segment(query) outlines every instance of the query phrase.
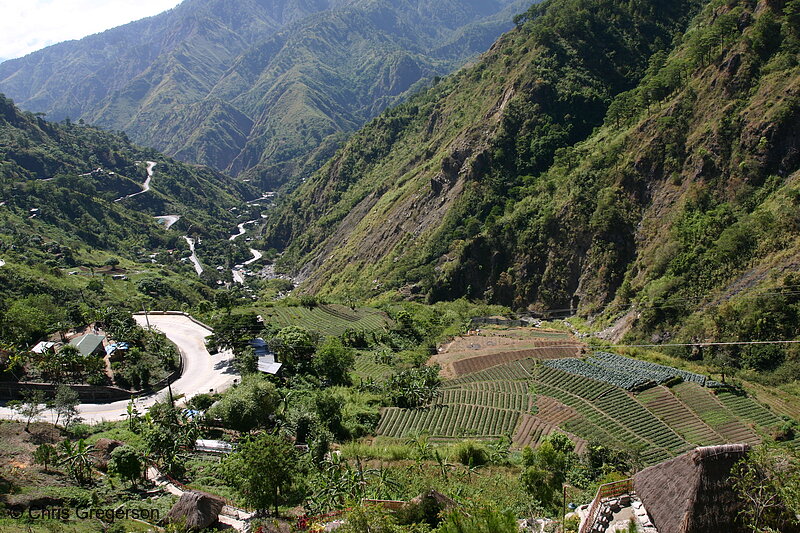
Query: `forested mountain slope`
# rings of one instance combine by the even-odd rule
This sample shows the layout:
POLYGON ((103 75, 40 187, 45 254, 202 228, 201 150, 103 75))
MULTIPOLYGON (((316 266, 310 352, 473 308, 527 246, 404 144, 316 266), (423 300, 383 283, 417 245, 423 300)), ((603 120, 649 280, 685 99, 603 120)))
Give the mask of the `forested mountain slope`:
POLYGON ((153 150, 136 147, 123 135, 110 134, 93 127, 71 123, 56 124, 17 109, 12 101, 0 96, 0 216, 2 221, 0 253, 7 260, 11 253, 23 260, 37 258, 43 250, 55 246, 57 253, 49 254, 55 266, 76 266, 76 256, 98 250, 125 257, 132 257, 157 248, 185 247, 179 233, 163 231, 154 216, 177 215, 181 217, 174 228, 213 238, 226 239, 236 220, 229 210, 254 194, 245 185, 233 183, 226 177, 209 169, 188 166, 165 157, 153 150), (155 163, 149 191, 141 193, 147 174, 148 161, 155 163))
MULTIPOLYGON (((798 323, 797 271, 800 233, 798 174, 800 155, 799 2, 714 1, 710 3, 600 0, 552 0, 534 8, 477 63, 379 117, 351 139, 323 169, 284 202, 267 233, 277 246, 287 246, 286 265, 300 271, 307 290, 324 294, 395 294, 436 300, 467 296, 527 309, 577 309, 580 314, 607 320, 623 317, 616 332, 665 339, 745 339, 796 336, 798 323)), ((753 366, 777 367, 787 353, 769 348, 753 366)))
POLYGON ((317 0, 309 3, 296 0, 187 0, 171 11, 76 41, 64 43, 0 64, 0 90, 30 111, 45 112, 55 120, 79 118, 108 129, 126 131, 133 140, 190 162, 205 164, 275 187, 317 168, 345 136, 400 98, 420 81, 450 72, 466 59, 484 50, 509 26, 514 15, 528 7, 529 0, 317 0))

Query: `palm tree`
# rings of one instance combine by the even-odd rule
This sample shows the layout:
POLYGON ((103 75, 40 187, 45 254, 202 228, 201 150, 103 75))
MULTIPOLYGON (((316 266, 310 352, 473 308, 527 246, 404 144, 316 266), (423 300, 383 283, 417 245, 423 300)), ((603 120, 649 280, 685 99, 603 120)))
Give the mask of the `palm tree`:
POLYGON ((88 483, 91 479, 91 473, 92 465, 91 454, 94 450, 94 446, 86 444, 83 438, 75 444, 68 440, 63 441, 61 445, 63 454, 61 464, 67 465, 68 470, 78 483, 82 485, 88 483))

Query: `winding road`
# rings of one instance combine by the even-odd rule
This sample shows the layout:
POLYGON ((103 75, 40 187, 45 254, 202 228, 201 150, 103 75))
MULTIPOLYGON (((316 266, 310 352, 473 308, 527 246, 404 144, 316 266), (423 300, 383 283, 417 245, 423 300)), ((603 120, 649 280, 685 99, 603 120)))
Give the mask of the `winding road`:
MULTIPOLYGON (((232 268, 232 274, 234 282, 242 284, 245 282, 244 275, 244 268, 232 268)), ((259 260, 263 257, 263 253, 250 247, 250 251, 253 256, 249 261, 244 262, 242 266, 247 266, 259 260)))
POLYGON ((259 219, 249 221, 241 223, 237 226, 238 228, 239 233, 237 234, 231 235, 229 238, 230 242, 235 240, 239 237, 245 234, 246 232, 245 226, 259 221, 259 219))
MULTIPOLYGON (((204 339, 213 332, 183 314, 157 315, 150 314, 147 318, 143 315, 135 315, 136 322, 145 327, 149 318, 150 326, 162 332, 177 345, 182 355, 184 365, 182 375, 172 383, 173 395, 183 394, 185 399, 212 390, 218 392, 225 390, 239 377, 233 367, 233 354, 227 351, 211 355, 206 348, 204 339)), ((120 420, 127 415, 128 400, 102 404, 79 404, 78 410, 84 422, 92 424, 104 421, 113 421, 120 420)), ((158 392, 137 399, 135 403, 140 412, 143 412, 157 401, 166 398, 168 394, 167 388, 158 392)), ((17 412, 5 407, 0 407, 0 418, 13 419, 21 419, 17 412)), ((51 411, 46 411, 38 419, 51 422, 55 417, 51 411)))
POLYGON ((146 170, 147 174, 147 178, 142 185, 142 190, 138 192, 118 198, 114 202, 118 202, 128 198, 131 198, 144 193, 150 191, 150 184, 153 174, 153 169, 157 163, 152 161, 147 161, 147 166, 146 170))

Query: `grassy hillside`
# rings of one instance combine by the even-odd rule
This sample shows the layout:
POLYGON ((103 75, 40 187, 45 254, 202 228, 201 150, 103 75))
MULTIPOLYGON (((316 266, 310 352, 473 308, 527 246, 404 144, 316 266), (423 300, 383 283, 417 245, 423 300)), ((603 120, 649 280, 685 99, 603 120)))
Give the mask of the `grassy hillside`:
MULTIPOLYGON (((383 293, 436 300, 466 295, 529 310, 576 310, 600 327, 622 318, 612 337, 631 332, 632 338, 738 340, 794 338, 799 325, 795 277, 799 225, 797 219, 798 115, 797 74, 798 26, 795 1, 779 5, 748 1, 698 3, 675 3, 576 0, 541 4, 519 19, 519 27, 499 40, 479 62, 379 117, 353 138, 335 158, 285 202, 268 231, 276 246, 287 246, 286 266, 299 272, 307 290, 327 294, 355 291, 368 297, 383 293)), ((768 371, 797 360, 793 350, 755 347, 750 351, 726 350, 734 364, 768 371)), ((783 379, 791 379, 792 367, 782 367, 783 379)), ((685 352, 684 356, 717 356, 721 354, 685 352)))
POLYGON ((7 340, 18 321, 39 331, 53 331, 57 322, 79 325, 110 305, 139 309, 143 303, 175 309, 211 298, 210 277, 201 282, 190 265, 179 260, 189 253, 183 234, 197 235, 210 242, 219 241, 228 247, 217 246, 236 258, 236 252, 248 256, 244 243, 228 244, 227 239, 238 220, 229 210, 243 202, 243 197, 253 194, 244 184, 234 184, 216 172, 179 163, 150 150, 134 146, 124 135, 108 133, 82 124, 48 122, 35 115, 19 111, 10 100, 0 96, 0 272, 0 305, 2 336, 7 340), (168 230, 153 217, 174 214, 181 218, 168 230), (142 190, 147 174, 148 161, 155 163, 149 191, 125 198, 142 190), (15 316, 6 321, 9 308, 15 316))

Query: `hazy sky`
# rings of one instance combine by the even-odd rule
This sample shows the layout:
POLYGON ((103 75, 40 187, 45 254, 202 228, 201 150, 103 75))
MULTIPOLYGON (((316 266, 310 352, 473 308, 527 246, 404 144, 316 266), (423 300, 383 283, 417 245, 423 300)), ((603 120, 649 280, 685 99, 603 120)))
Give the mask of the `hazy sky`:
POLYGON ((181 0, 0 0, 0 60, 19 57, 49 45, 67 40, 76 39, 136 20, 163 12, 179 4, 181 0))

